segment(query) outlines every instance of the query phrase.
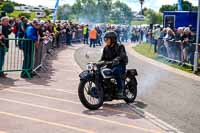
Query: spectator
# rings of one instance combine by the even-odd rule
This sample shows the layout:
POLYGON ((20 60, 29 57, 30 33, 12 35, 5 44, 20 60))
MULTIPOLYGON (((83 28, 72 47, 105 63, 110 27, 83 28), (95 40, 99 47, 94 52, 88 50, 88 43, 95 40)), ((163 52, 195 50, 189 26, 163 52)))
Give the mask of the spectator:
MULTIPOLYGON (((17 36, 19 39, 23 39, 24 37, 26 26, 26 19, 23 15, 20 19, 20 21, 17 28, 18 32, 17 30, 17 36)), ((19 42, 19 48, 22 49, 23 49, 22 46, 23 48, 23 43, 22 45, 23 41, 21 40, 19 40, 18 44, 19 42)))
POLYGON ((84 44, 88 44, 89 30, 88 25, 85 25, 83 28, 83 32, 84 40, 84 44))
MULTIPOLYGON (((182 62, 183 62, 183 54, 182 56, 183 47, 182 40, 183 42, 184 28, 183 27, 179 27, 177 30, 176 36, 175 37, 176 43, 176 47, 175 52, 176 50, 178 60, 182 62)), ((178 64, 181 65, 182 65, 182 63, 178 64)))
POLYGON ((97 33, 97 32, 95 28, 93 28, 90 32, 90 36, 89 34, 90 38, 90 46, 91 48, 93 44, 94 49, 96 45, 97 33))
POLYGON ((167 29, 166 28, 162 29, 161 27, 160 31, 161 30, 159 39, 158 44, 158 54, 165 56, 167 56, 167 54, 166 47, 162 44, 164 44, 164 41, 163 40, 167 33, 167 29))
POLYGON ((173 29, 167 28, 167 33, 165 37, 164 38, 164 44, 166 48, 167 53, 167 57, 171 58, 169 57, 171 57, 172 46, 170 44, 172 43, 169 43, 169 41, 174 39, 175 37, 175 33, 171 30, 173 29))
POLYGON ((8 50, 9 46, 9 41, 4 39, 7 38, 8 38, 9 34, 13 31, 12 30, 9 24, 9 18, 7 17, 3 17, 1 18, 0 33, 0 78, 4 78, 6 77, 6 73, 5 75, 2 70, 3 70, 4 61, 5 59, 5 55, 8 50))
POLYGON ((183 38, 183 61, 185 62, 189 62, 193 64, 193 59, 192 61, 193 57, 192 54, 194 53, 195 49, 194 45, 192 44, 195 42, 195 38, 192 34, 192 33, 189 28, 185 28, 183 38))
POLYGON ((23 51, 24 55, 23 68, 21 69, 26 70, 28 70, 28 74, 26 71, 22 71, 21 76, 23 78, 29 78, 29 76, 32 77, 35 75, 31 73, 33 72, 32 71, 33 63, 32 65, 34 51, 33 47, 34 47, 33 45, 35 44, 36 49, 39 45, 39 43, 38 30, 40 26, 39 25, 39 21, 37 20, 33 20, 33 21, 30 26, 28 26, 25 32, 25 37, 26 39, 30 39, 30 41, 24 41, 23 51))
POLYGON ((102 44, 102 32, 100 28, 99 27, 99 26, 96 27, 97 35, 97 42, 99 45, 100 47, 102 44))
POLYGON ((70 27, 67 23, 66 28, 66 43, 67 45, 71 45, 71 40, 72 32, 70 27))
POLYGON ((160 29, 160 25, 159 24, 156 28, 155 30, 154 28, 152 35, 153 33, 154 43, 154 52, 157 53, 157 49, 158 41, 159 38, 161 33, 160 29))

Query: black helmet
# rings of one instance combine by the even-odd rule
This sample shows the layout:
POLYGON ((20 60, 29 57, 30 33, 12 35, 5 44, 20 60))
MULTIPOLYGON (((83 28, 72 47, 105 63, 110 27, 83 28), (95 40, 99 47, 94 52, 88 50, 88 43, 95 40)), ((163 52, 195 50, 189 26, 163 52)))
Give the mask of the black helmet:
POLYGON ((104 37, 104 39, 108 39, 109 37, 115 44, 117 41, 117 34, 113 31, 109 31, 111 32, 107 32, 104 37))

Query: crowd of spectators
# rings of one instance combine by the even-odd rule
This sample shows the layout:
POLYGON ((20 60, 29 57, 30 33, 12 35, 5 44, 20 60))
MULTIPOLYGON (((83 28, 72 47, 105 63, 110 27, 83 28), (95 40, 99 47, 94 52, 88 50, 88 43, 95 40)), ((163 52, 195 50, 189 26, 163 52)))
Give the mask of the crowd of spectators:
POLYGON ((160 55, 162 55, 168 58, 169 60, 169 62, 176 63, 174 62, 179 62, 179 65, 185 66, 187 64, 194 64, 195 43, 196 41, 196 34, 191 25, 190 25, 187 27, 180 27, 176 29, 173 29, 169 27, 165 28, 161 28, 158 24, 152 31, 151 29, 146 33, 147 41, 151 42, 150 43, 154 44, 154 51, 158 53, 160 55))
POLYGON ((72 42, 76 43, 77 42, 81 42, 83 39, 83 31, 84 25, 75 24, 71 22, 65 21, 67 22, 63 22, 57 21, 59 22, 54 23, 50 21, 44 21, 36 19, 30 21, 25 17, 24 16, 17 18, 10 18, 6 16, 1 17, 0 26, 0 77, 5 79, 6 75, 3 71, 3 67, 5 63, 5 57, 9 49, 9 36, 11 36, 10 38, 14 39, 15 37, 15 46, 20 49, 23 53, 23 65, 22 70, 29 70, 28 74, 27 71, 22 71, 21 76, 23 78, 33 77, 35 75, 30 68, 34 65, 32 59, 32 55, 36 56, 37 52, 35 53, 42 43, 40 42, 47 42, 51 40, 54 45, 51 47, 55 48, 66 47, 67 45, 71 45, 72 42))

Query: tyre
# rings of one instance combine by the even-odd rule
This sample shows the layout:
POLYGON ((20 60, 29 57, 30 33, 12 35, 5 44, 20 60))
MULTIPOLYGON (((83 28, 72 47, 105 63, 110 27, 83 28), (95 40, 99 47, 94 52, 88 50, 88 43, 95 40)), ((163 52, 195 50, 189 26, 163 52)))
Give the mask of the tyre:
POLYGON ((90 110, 96 110, 100 108, 103 104, 104 100, 103 102, 103 89, 97 89, 96 85, 93 81, 89 81, 81 80, 79 85, 78 92, 79 98, 81 102, 84 106, 85 107, 89 109, 90 110))
POLYGON ((136 79, 132 79, 131 81, 127 82, 126 81, 125 88, 125 92, 124 93, 125 97, 124 101, 129 104, 129 103, 133 103, 135 100, 137 96, 137 83, 136 79))

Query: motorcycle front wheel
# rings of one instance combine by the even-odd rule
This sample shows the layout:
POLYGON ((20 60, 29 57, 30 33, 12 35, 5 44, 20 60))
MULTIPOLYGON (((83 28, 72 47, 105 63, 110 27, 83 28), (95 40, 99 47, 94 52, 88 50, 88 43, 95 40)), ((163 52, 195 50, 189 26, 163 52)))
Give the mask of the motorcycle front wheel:
POLYGON ((90 110, 96 110, 100 108, 103 104, 104 100, 103 102, 103 89, 96 86, 97 85, 93 82, 95 81, 89 81, 81 80, 79 85, 78 92, 79 98, 81 102, 84 106, 90 110))

